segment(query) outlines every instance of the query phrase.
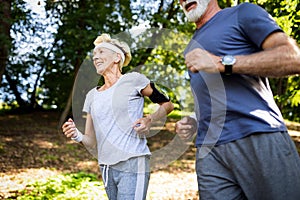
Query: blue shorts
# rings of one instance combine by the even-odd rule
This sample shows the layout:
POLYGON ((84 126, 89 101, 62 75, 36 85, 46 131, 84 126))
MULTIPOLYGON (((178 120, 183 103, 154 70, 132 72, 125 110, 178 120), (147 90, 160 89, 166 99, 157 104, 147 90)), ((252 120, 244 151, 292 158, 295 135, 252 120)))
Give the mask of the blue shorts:
POLYGON ((115 165, 107 166, 109 165, 100 165, 101 173, 102 173, 102 177, 109 200, 142 200, 146 199, 147 192, 150 176, 149 163, 149 156, 142 156, 131 158, 127 161, 123 161, 115 165))
POLYGON ((228 200, 237 199, 264 200, 300 200, 300 159, 294 143, 287 132, 276 132, 274 133, 263 133, 255 134, 239 140, 211 148, 206 149, 202 147, 197 149, 196 168, 199 193, 200 199, 211 199, 220 200, 224 199, 228 200))

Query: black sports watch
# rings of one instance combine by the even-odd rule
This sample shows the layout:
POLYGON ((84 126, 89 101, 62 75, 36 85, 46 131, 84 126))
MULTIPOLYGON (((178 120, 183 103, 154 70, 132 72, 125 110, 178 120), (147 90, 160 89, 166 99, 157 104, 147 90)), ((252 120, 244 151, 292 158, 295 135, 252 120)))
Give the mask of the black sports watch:
POLYGON ((225 72, 224 70, 225 75, 230 75, 232 74, 232 70, 233 66, 236 62, 236 58, 234 56, 230 55, 226 55, 221 58, 221 62, 224 66, 225 68, 225 72))

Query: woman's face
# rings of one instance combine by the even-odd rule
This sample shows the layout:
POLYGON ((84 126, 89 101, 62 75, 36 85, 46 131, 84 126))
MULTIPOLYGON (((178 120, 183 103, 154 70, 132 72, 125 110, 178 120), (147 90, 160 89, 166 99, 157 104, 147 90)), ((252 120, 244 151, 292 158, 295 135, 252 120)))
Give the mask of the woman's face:
POLYGON ((114 52, 109 49, 102 47, 98 47, 100 48, 95 49, 93 53, 93 63, 95 67, 98 74, 103 75, 107 69, 111 68, 114 64, 114 62, 116 55, 114 57, 115 52, 114 52))

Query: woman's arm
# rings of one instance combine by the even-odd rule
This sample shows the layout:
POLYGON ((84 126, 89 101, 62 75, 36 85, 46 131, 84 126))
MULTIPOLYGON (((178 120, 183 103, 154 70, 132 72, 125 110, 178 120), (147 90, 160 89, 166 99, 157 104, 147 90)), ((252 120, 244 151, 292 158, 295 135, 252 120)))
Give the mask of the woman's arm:
MULTIPOLYGON (((173 111, 174 107, 173 103, 169 100, 165 100, 161 102, 157 102, 155 103, 159 104, 159 108, 153 113, 149 115, 148 116, 137 120, 134 124, 135 130, 139 133, 144 133, 148 132, 151 126, 151 122, 161 119, 165 117, 171 112, 173 111)), ((152 95, 153 95, 154 90, 152 86, 149 84, 141 91, 142 95, 150 97, 152 95)), ((154 94, 157 95, 163 95, 161 94, 154 94)), ((161 98, 164 99, 166 98, 161 98)))
POLYGON ((94 148, 96 145, 96 141, 94 128, 92 118, 90 114, 87 114, 85 130, 85 134, 83 134, 77 129, 75 124, 73 120, 71 119, 64 123, 62 127, 63 132, 65 135, 65 136, 74 140, 77 142, 81 143, 85 146, 90 148, 94 148))

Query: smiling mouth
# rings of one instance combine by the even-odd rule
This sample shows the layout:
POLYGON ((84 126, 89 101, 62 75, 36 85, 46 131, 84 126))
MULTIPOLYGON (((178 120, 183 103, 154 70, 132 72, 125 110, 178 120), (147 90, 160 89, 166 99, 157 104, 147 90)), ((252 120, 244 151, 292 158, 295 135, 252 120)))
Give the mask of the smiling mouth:
POLYGON ((99 63, 94 66, 98 69, 99 69, 103 68, 103 64, 102 64, 99 63))
POLYGON ((102 62, 98 62, 97 61, 96 66, 102 65, 104 63, 102 62))
POLYGON ((186 11, 190 11, 191 10, 197 6, 197 2, 196 1, 192 1, 192 2, 187 3, 185 6, 186 11))

